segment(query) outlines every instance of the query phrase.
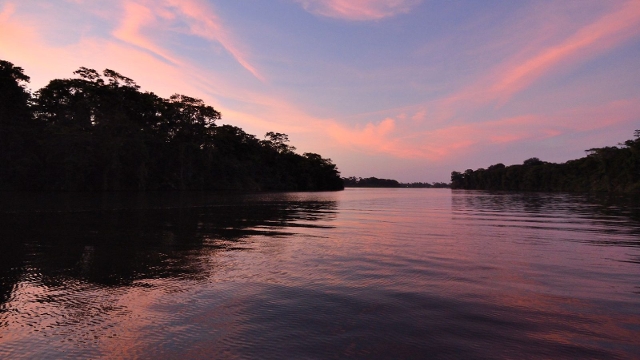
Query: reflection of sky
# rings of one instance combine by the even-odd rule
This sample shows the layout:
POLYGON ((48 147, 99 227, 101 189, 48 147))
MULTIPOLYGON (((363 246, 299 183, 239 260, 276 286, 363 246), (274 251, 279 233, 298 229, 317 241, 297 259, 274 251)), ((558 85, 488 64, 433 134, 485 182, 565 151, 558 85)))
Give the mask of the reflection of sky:
POLYGON ((288 133, 298 150, 317 152, 334 160, 345 175, 393 177, 403 181, 445 181, 450 171, 481 167, 500 162, 511 164, 536 156, 548 161, 562 161, 582 156, 584 149, 615 144, 631 137, 637 125, 640 84, 636 61, 640 55, 640 4, 637 0, 495 2, 403 0, 291 0, 263 2, 204 0, 124 0, 109 2, 86 0, 0 0, 0 57, 25 68, 35 90, 54 77, 69 77, 77 67, 111 68, 137 80, 143 88, 166 97, 177 91, 202 98, 223 112, 223 121, 259 135, 271 130, 288 133))
MULTIPOLYGON (((108 357, 113 358, 281 358, 283 354, 298 358, 357 357, 377 355, 386 359, 424 353, 469 358, 490 358, 503 353, 509 357, 576 358, 624 358, 637 353, 640 319, 637 291, 637 263, 639 223, 618 212, 625 206, 607 206, 587 201, 583 195, 488 193, 437 189, 350 189, 341 192, 257 194, 226 199, 239 209, 224 205, 225 197, 204 198, 201 194, 146 195, 139 199, 141 209, 164 209, 155 213, 127 214, 129 221, 119 220, 122 231, 73 252, 71 244, 92 242, 89 234, 105 232, 99 224, 110 219, 102 213, 92 214, 101 220, 79 230, 72 221, 57 221, 59 228, 43 226, 49 237, 24 231, 18 238, 25 240, 24 264, 9 301, 0 305, 0 358, 108 357), (105 263, 131 262, 139 265, 132 280, 108 286, 75 270, 99 272, 101 255, 105 263), (143 242, 140 237, 153 235, 153 229, 163 228, 172 219, 173 244, 155 233, 156 241, 143 242), (235 236, 220 236, 220 229, 236 228, 235 236), (145 228, 134 227, 143 217, 153 219, 145 228), (105 245, 124 249, 105 256, 105 245), (173 210, 179 205, 192 210, 181 215, 173 210), (126 237, 125 243, 108 239, 126 237)), ((129 208, 115 198, 100 198, 102 209, 129 208)), ((105 270, 128 277, 128 265, 105 270)), ((87 198, 79 198, 80 208, 89 208, 87 198)), ((81 212, 60 215, 78 217, 81 212)))

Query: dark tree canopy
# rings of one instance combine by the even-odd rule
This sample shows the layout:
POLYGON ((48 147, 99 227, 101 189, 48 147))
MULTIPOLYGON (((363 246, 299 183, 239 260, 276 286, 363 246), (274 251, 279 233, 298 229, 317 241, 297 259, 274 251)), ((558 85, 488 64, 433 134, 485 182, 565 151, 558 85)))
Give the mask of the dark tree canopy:
POLYGON ((21 68, 7 61, 0 60, 0 188, 7 188, 12 183, 29 184, 32 180, 29 173, 31 169, 37 166, 38 159, 34 156, 31 142, 36 130, 35 124, 32 120, 30 104, 31 96, 26 86, 30 79, 21 68))
POLYGON ((263 140, 263 145, 267 146, 280 153, 284 153, 295 152, 296 148, 287 144, 289 141, 288 135, 282 133, 268 132, 265 135, 265 140, 263 140))
POLYGON ((401 187, 401 184, 397 180, 391 179, 382 179, 374 177, 365 178, 355 177, 349 177, 343 179, 346 187, 365 187, 388 188, 392 188, 401 187))
POLYGON ((548 191, 610 192, 629 193, 640 192, 640 130, 635 130, 635 139, 626 141, 616 146, 611 146, 586 150, 587 156, 582 158, 559 164, 544 162, 537 158, 530 158, 521 165, 505 166, 501 164, 492 165, 487 169, 467 170, 463 173, 455 171, 451 173, 452 189, 503 190, 548 191))
POLYGON ((0 124, 4 125, 9 123, 13 125, 18 122, 23 121, 28 114, 28 103, 30 95, 26 88, 27 83, 31 80, 24 72, 22 68, 18 67, 7 61, 0 60, 0 124))
POLYGON ((345 187, 361 187, 384 188, 449 188, 450 184, 436 182, 432 184, 425 182, 401 183, 393 179, 381 179, 374 177, 365 178, 357 177, 347 177, 343 179, 345 187))
POLYGON ((535 157, 527 159, 523 163, 523 165, 528 166, 530 166, 541 165, 545 163, 539 159, 540 158, 535 157))
POLYGON ((222 118, 220 113, 200 99, 178 94, 165 99, 150 92, 142 92, 134 80, 107 68, 102 73, 84 66, 74 72, 75 78, 53 80, 32 95, 25 88, 29 79, 21 68, 0 60, 0 137, 2 154, 0 158, 0 189, 80 191, 197 190, 336 190, 344 188, 337 168, 331 161, 316 154, 297 155, 286 134, 269 132, 262 141, 235 126, 216 124, 222 118))

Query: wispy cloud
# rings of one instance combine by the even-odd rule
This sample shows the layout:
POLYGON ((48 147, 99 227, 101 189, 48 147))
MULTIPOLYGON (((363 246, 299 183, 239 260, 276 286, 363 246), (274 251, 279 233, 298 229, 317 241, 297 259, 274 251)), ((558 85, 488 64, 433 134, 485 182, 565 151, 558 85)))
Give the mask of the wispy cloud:
POLYGON ((314 14, 334 18, 359 21, 372 20, 376 20, 404 13, 408 13, 412 8, 419 4, 422 0, 294 0, 298 3, 302 5, 305 10, 314 14))
POLYGON ((490 90, 491 95, 506 98, 521 90, 564 63, 569 62, 578 62, 594 56, 606 50, 617 46, 631 37, 640 34, 640 1, 631 0, 619 9, 602 17, 596 21, 583 27, 560 43, 541 49, 533 56, 515 63, 505 64, 506 68, 497 78, 490 90))
MULTIPOLYGON (((243 9, 210 0, 119 0, 112 2, 68 0, 54 4, 48 0, 30 0, 29 4, 14 0, 0 1, 0 57, 25 68, 36 90, 45 80, 70 76, 80 65, 103 70, 106 66, 135 79, 143 88, 167 97, 176 91, 203 99, 224 113, 222 122, 236 125, 257 136, 267 131, 286 132, 300 151, 318 152, 340 162, 352 162, 372 169, 383 167, 374 159, 385 159, 394 166, 403 163, 473 167, 468 158, 508 151, 518 158, 524 149, 544 153, 543 143, 557 143, 632 127, 640 110, 632 75, 621 81, 630 54, 619 51, 640 37, 640 1, 617 0, 589 7, 586 15, 574 16, 575 4, 537 3, 533 12, 518 6, 515 18, 488 27, 484 12, 473 23, 456 24, 465 31, 414 38, 390 60, 381 56, 374 66, 362 66, 362 56, 353 56, 359 48, 328 47, 337 51, 327 58, 318 53, 318 62, 291 69, 295 79, 266 59, 291 59, 300 52, 288 52, 294 45, 324 40, 317 34, 291 34, 291 41, 277 48, 278 54, 267 53, 273 48, 261 45, 271 33, 255 35, 258 31, 270 31, 269 19, 240 34, 238 26, 253 26, 255 18, 237 26, 232 16, 244 16, 243 9), (596 58, 615 53, 623 69, 603 66, 596 58), (586 63, 594 72, 586 75, 573 70, 586 63), (414 53, 402 51, 431 44, 429 51, 414 53), (81 23, 76 27, 67 25, 71 13, 81 23), (298 92, 310 95, 308 103, 299 100, 298 92), (323 67, 348 69, 343 72, 326 71, 323 67), (602 93, 619 85, 623 90, 602 93), (455 66, 448 66, 447 59, 456 59, 455 66), (315 111, 319 106, 333 111, 315 111), (339 88, 341 96, 330 93, 339 88), (260 48, 260 58, 253 55, 260 48)), ((299 12, 299 6, 316 15, 352 21, 376 20, 424 10, 417 0, 325 0, 289 0, 281 4, 299 12)), ((349 34, 353 37, 376 44, 375 35, 349 34)), ((479 166, 504 159, 478 159, 479 166)), ((601 144, 583 146, 577 139, 573 147, 580 150, 601 144)), ((349 31, 332 20, 322 26, 339 26, 339 31, 349 31)))
POLYGON ((335 122, 329 122, 325 129, 329 134, 343 146, 347 146, 359 150, 365 151, 388 152, 394 152, 394 147, 392 143, 391 136, 395 128, 395 120, 391 118, 387 118, 377 124, 369 123, 363 127, 356 127, 350 128, 339 123, 335 122))
MULTIPOLYGON (((546 41, 532 41, 538 48, 534 48, 529 44, 514 48, 513 55, 488 70, 476 80, 447 96, 430 100, 413 106, 403 110, 402 114, 394 116, 384 115, 379 123, 372 119, 366 127, 348 126, 341 120, 326 129, 340 143, 373 153, 382 152, 401 158, 420 158, 436 161, 453 158, 477 146, 516 146, 525 142, 539 141, 572 132, 582 132, 613 127, 632 120, 634 111, 640 111, 640 105, 634 105, 632 101, 623 99, 596 106, 582 106, 569 110, 559 109, 542 113, 517 114, 501 115, 498 108, 505 106, 514 95, 528 88, 542 78, 589 60, 640 35, 640 1, 632 0, 622 5, 550 43, 546 41), (377 131, 384 123, 392 121, 390 131, 377 131)), ((576 88, 573 93, 583 91, 576 88)), ((559 27, 557 31, 566 31, 559 27)))
POLYGON ((640 35, 640 1, 630 0, 612 12, 602 16, 595 21, 583 26, 568 36, 550 45, 541 45, 545 43, 532 38, 531 43, 541 44, 538 48, 532 49, 527 47, 526 56, 517 51, 513 55, 487 71, 487 75, 481 77, 476 81, 447 97, 438 101, 444 106, 457 107, 461 103, 468 104, 472 103, 482 105, 493 102, 504 104, 515 94, 527 88, 543 77, 570 65, 586 61, 610 49, 620 45, 629 39, 640 35))
POLYGON ((189 28, 192 34, 211 41, 216 41, 222 45, 235 59, 243 67, 261 81, 265 81, 264 77, 248 59, 247 52, 233 37, 222 24, 221 20, 209 5, 205 2, 201 0, 165 0, 168 8, 177 10, 178 14, 189 24, 189 28))
POLYGON ((528 142, 537 142, 569 134, 573 134, 604 131, 637 121, 637 115, 640 111, 640 98, 623 99, 592 106, 580 106, 560 111, 553 114, 529 114, 512 116, 480 122, 455 125, 451 124, 428 130, 420 130, 414 126, 415 120, 403 114, 385 119, 378 123, 371 122, 364 126, 350 126, 335 120, 325 121, 322 125, 321 131, 343 147, 367 154, 387 154, 400 159, 421 159, 436 163, 449 162, 457 158, 467 157, 479 149, 485 149, 490 147, 513 148, 528 142))
POLYGON ((477 124, 452 126, 426 131, 417 131, 406 123, 399 124, 395 119, 388 118, 377 124, 369 123, 364 128, 346 126, 336 122, 326 127, 326 131, 343 146, 369 153, 386 153, 399 158, 412 159, 426 159, 432 161, 442 161, 458 152, 466 150, 479 143, 502 143, 516 141, 531 136, 526 126, 536 123, 537 119, 533 116, 522 116, 477 124))
POLYGON ((15 10, 15 5, 8 1, 0 11, 0 22, 7 21, 10 16, 12 15, 15 10))
MULTIPOLYGON (((31 76, 33 89, 37 89, 53 78, 63 78, 71 76, 73 71, 82 66, 99 69, 112 68, 134 79, 146 90, 151 90, 162 96, 168 96, 176 92, 202 98, 224 114, 224 122, 238 125, 250 131, 306 132, 306 124, 316 121, 295 106, 273 94, 256 90, 249 86, 238 84, 238 75, 213 67, 203 67, 161 41, 168 30, 216 41, 223 38, 229 52, 239 46, 227 39, 232 38, 219 24, 216 17, 193 1, 163 1, 155 5, 148 1, 122 1, 121 6, 110 8, 108 16, 97 15, 103 20, 116 18, 113 28, 100 36, 88 35, 79 37, 77 42, 61 44, 48 41, 46 35, 53 24, 40 16, 27 12, 19 5, 5 4, 0 9, 0 58, 11 61, 20 66, 31 76)), ((214 57, 218 55, 218 49, 211 48, 207 52, 214 57)), ((96 9, 87 6, 83 11, 94 14, 96 9)), ((262 77, 255 71, 255 77, 262 77)))
POLYGON ((135 2, 127 2, 123 4, 125 12, 122 20, 119 26, 113 33, 116 38, 133 45, 137 46, 150 52, 173 64, 178 64, 179 61, 162 48, 156 45, 153 41, 142 34, 141 29, 146 26, 154 25, 156 21, 156 14, 149 8, 135 2))
POLYGON ((195 36, 221 45, 240 65, 259 80, 264 81, 264 77, 248 59, 247 51, 241 50, 242 47, 224 27, 221 20, 208 3, 198 0, 162 0, 158 1, 140 0, 123 0, 122 5, 125 12, 122 20, 118 27, 113 33, 116 38, 142 48, 174 64, 180 63, 176 56, 158 44, 161 39, 149 34, 159 34, 170 29, 179 29, 186 30, 187 35, 195 36))

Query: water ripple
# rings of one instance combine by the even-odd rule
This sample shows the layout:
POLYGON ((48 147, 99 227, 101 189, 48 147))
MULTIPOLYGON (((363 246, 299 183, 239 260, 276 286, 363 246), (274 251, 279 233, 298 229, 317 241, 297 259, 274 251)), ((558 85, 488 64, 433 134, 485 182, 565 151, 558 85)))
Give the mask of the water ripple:
POLYGON ((640 268, 640 220, 637 202, 572 194, 497 193, 419 189, 352 189, 338 193, 220 194, 72 195, 6 194, 0 216, 0 358, 437 358, 634 358, 640 351, 640 302, 637 278, 640 268))

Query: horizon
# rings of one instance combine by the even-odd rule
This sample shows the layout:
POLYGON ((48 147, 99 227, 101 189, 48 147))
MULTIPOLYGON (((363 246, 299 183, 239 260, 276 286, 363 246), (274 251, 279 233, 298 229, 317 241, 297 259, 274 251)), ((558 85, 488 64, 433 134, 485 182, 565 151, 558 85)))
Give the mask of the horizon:
POLYGON ((300 153, 313 152, 332 159, 343 176, 376 177, 403 182, 450 182, 450 172, 481 168, 500 163, 511 166, 533 157, 556 163, 583 157, 588 148, 612 146, 633 137, 640 108, 640 72, 636 69, 640 51, 640 1, 495 2, 490 5, 467 1, 439 3, 419 0, 382 1, 378 0, 286 0, 266 3, 226 2, 215 0, 124 0, 107 4, 85 0, 36 1, 0 1, 0 58, 23 68, 31 80, 29 87, 34 92, 56 78, 70 78, 79 67, 114 70, 136 81, 145 90, 167 98, 175 92, 202 99, 223 114, 219 124, 232 124, 260 137, 268 131, 286 133, 300 153))

